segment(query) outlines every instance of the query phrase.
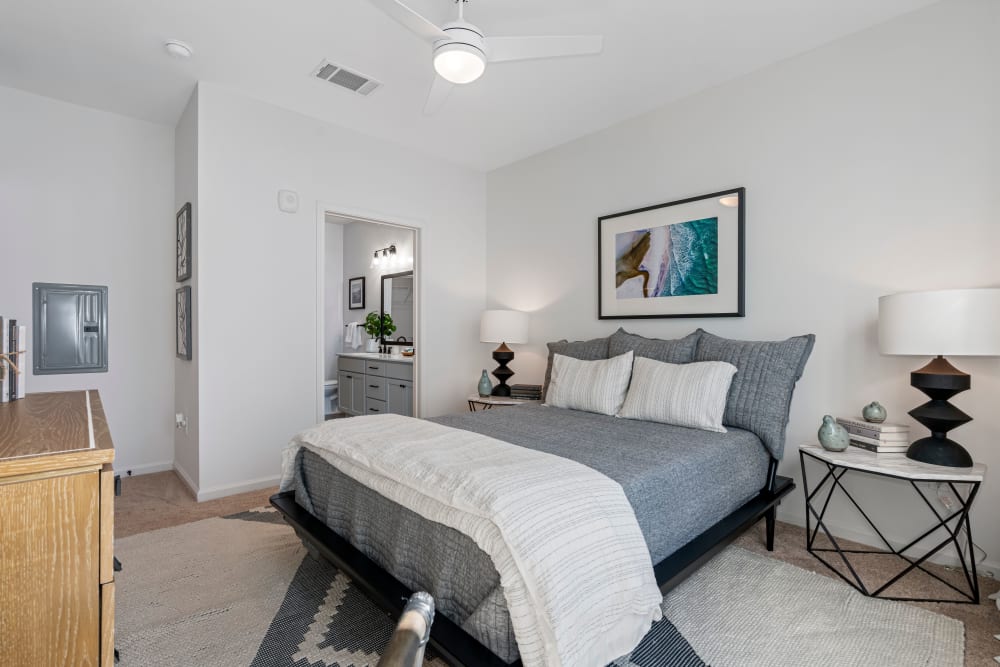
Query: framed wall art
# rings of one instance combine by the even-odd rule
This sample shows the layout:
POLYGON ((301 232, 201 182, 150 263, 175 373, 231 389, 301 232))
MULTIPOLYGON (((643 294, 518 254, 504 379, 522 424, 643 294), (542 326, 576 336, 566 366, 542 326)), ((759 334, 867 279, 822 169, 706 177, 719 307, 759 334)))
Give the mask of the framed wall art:
POLYGON ((598 302, 600 319, 692 317, 741 317, 745 315, 744 253, 745 187, 729 190, 600 217, 598 221, 598 302))
POLYGON ((350 278, 348 282, 349 286, 348 293, 349 303, 348 310, 357 310, 365 308, 365 277, 360 277, 350 278))
POLYGON ((176 282, 182 282, 192 277, 192 249, 191 232, 192 222, 191 218, 192 212, 191 204, 187 203, 176 213, 176 282))
POLYGON ((176 356, 181 359, 192 360, 192 321, 191 286, 184 286, 176 289, 176 322, 175 326, 176 346, 176 356))

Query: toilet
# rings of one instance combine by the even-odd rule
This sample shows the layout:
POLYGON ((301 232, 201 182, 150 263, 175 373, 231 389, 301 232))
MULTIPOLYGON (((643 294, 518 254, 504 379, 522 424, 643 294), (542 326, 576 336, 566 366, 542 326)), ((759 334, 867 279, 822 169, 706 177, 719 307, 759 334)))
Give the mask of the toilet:
POLYGON ((327 415, 333 414, 339 412, 338 399, 338 380, 328 380, 324 382, 324 410, 327 415))

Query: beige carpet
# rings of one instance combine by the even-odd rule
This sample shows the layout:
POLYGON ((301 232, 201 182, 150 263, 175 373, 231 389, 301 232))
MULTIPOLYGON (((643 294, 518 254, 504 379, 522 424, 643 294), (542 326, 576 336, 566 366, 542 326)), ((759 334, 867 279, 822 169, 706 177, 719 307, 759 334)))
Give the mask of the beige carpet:
MULTIPOLYGON (((375 665, 380 648, 391 629, 391 622, 353 589, 345 576, 308 558, 293 532, 270 511, 253 511, 227 518, 214 518, 118 539, 115 550, 126 566, 117 576, 117 642, 124 666, 188 667, 192 665, 277 667, 296 664, 354 666, 375 665), (296 607, 302 607, 308 613, 295 615, 296 607)), ((753 665, 931 665, 947 667, 963 665, 963 628, 960 622, 913 606, 865 598, 839 582, 732 546, 665 599, 664 613, 703 661, 717 667, 753 665)), ((647 667, 665 664, 647 658, 658 650, 655 645, 641 657, 619 663, 647 667)))

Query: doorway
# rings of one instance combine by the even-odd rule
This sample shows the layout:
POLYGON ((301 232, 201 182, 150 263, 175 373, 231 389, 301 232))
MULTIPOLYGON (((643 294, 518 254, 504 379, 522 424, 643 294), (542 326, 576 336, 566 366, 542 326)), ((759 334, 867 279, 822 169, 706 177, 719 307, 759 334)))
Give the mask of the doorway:
POLYGON ((321 209, 317 232, 318 295, 317 420, 387 413, 419 416, 419 274, 418 268, 419 227, 321 209))

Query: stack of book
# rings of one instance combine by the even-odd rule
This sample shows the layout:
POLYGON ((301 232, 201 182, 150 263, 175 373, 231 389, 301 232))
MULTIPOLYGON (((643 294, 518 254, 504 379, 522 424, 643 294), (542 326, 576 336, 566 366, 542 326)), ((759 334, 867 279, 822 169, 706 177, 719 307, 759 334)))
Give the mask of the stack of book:
POLYGON ((20 374, 15 373, 12 366, 4 360, 0 360, 0 402, 7 402, 25 398, 25 381, 27 370, 26 346, 27 338, 25 326, 19 326, 16 320, 0 317, 0 353, 6 353, 6 358, 11 360, 19 369, 20 374))
POLYGON ((837 422, 848 431, 851 446, 877 453, 905 453, 909 446, 909 429, 907 425, 887 423, 873 423, 865 421, 859 417, 852 418, 837 418, 837 422))
POLYGON ((515 384, 511 386, 511 398, 521 400, 541 400, 542 385, 515 384))

